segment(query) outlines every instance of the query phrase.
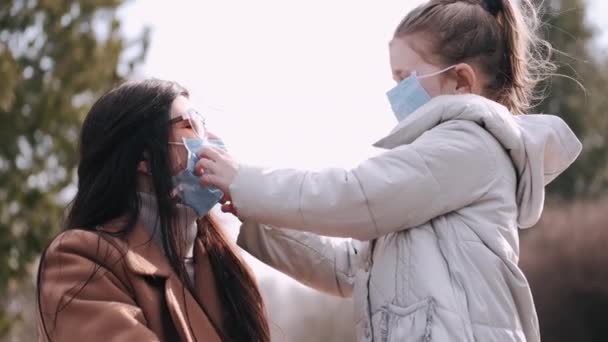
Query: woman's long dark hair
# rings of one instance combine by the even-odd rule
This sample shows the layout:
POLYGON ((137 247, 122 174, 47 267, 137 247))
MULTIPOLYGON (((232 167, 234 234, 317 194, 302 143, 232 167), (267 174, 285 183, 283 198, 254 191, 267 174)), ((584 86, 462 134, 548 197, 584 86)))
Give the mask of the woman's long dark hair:
MULTIPOLYGON (((157 202, 160 221, 160 233, 169 263, 188 289, 193 291, 184 264, 179 256, 180 236, 173 227, 177 219, 175 203, 171 198, 172 184, 168 144, 170 111, 173 101, 179 96, 188 96, 188 92, 176 83, 159 80, 146 80, 137 82, 127 82, 113 89, 98 99, 89 112, 83 124, 80 137, 80 162, 78 168, 78 191, 69 209, 64 230, 76 229, 96 231, 98 226, 120 217, 127 217, 126 223, 119 234, 128 234, 137 222, 140 209, 140 202, 137 192, 137 166, 143 158, 147 161, 157 202)), ((208 216, 198 221, 202 241, 209 255, 221 301, 227 318, 225 337, 236 341, 270 341, 270 334, 263 302, 257 286, 250 271, 236 253, 235 248, 225 236, 217 222, 208 216)), ((44 256, 43 252, 38 273, 38 304, 40 309, 41 275, 44 270, 44 256)), ((43 315, 40 313, 44 330, 48 337, 43 315)))

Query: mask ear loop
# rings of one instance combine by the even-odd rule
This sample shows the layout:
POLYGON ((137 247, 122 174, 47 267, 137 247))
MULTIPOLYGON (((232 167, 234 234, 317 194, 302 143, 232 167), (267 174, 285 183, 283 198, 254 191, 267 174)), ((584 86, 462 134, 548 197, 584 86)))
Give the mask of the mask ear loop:
MULTIPOLYGON (((182 189, 182 185, 180 184, 172 189, 170 195, 172 199, 178 199, 179 202, 181 202, 179 195, 181 193, 182 189)), ((168 142, 169 145, 173 145, 182 146, 186 149, 187 154, 189 157, 190 152, 186 144, 185 143, 185 138, 181 137, 183 142, 168 142)), ((177 155, 177 159, 178 165, 182 165, 182 161, 179 152, 177 155)))
MULTIPOLYGON (((458 65, 452 65, 436 72, 420 76, 415 76, 419 79, 422 79, 435 76, 445 72, 452 69, 456 67, 458 65)), ((416 75, 415 71, 413 74, 416 75)))
MULTIPOLYGON (((186 144, 184 143, 186 142, 168 142, 169 145, 175 145, 182 146, 186 149, 187 155, 188 158, 190 154, 191 153, 186 144)), ((182 160, 180 155, 178 152, 177 157, 177 159, 178 165, 182 165, 182 160)), ((184 140, 184 138, 181 139, 184 140)))

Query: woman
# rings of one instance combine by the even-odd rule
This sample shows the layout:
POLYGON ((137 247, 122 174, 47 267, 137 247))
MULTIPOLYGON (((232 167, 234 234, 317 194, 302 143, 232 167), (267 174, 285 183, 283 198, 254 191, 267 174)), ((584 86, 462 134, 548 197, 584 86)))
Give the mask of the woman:
POLYGON ((328 169, 317 172, 291 169, 266 169, 239 164, 225 152, 209 148, 203 150, 197 168, 204 170, 202 184, 214 184, 229 194, 225 210, 236 212, 245 222, 237 243, 256 257, 308 285, 336 295, 354 296, 357 337, 361 341, 539 341, 537 316, 528 282, 518 265, 519 253, 518 228, 532 227, 542 215, 545 186, 574 162, 582 146, 564 121, 551 115, 521 115, 530 107, 536 85, 551 64, 548 59, 535 53, 544 43, 536 37, 536 13, 530 0, 432 0, 411 11, 397 28, 389 48, 393 77, 398 85, 387 94, 399 125, 376 145, 387 151, 362 163, 352 170, 328 169), (358 239, 337 242, 304 232, 358 239), (296 229, 303 232, 259 226, 255 222, 296 229))
POLYGON ((192 171, 195 148, 218 139, 207 131, 202 116, 192 109, 187 91, 175 83, 157 80, 148 80, 140 82, 127 82, 105 94, 93 105, 83 124, 80 141, 80 163, 78 167, 78 191, 69 211, 64 231, 54 239, 43 254, 38 277, 41 340, 63 341, 269 341, 269 331, 262 299, 250 271, 239 257, 218 221, 207 211, 221 196, 217 189, 199 188, 192 171))

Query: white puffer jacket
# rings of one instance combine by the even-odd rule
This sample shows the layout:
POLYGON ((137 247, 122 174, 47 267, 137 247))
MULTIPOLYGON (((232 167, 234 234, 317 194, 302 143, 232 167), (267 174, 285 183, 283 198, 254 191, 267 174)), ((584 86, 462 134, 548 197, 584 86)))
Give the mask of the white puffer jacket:
POLYGON ((543 115, 513 116, 504 106, 475 95, 437 96, 402 122, 376 145, 388 150, 351 170, 328 169, 317 172, 291 169, 266 169, 242 166, 231 188, 232 198, 244 223, 237 243, 265 263, 314 288, 341 296, 354 296, 357 337, 361 341, 540 341, 538 322, 528 282, 518 266, 519 248, 518 228, 529 228, 539 220, 543 207, 545 186, 572 163, 581 151, 581 144, 566 124, 557 116, 543 115), (340 241, 318 235, 353 238, 340 241), (294 229, 277 229, 270 226, 294 229))

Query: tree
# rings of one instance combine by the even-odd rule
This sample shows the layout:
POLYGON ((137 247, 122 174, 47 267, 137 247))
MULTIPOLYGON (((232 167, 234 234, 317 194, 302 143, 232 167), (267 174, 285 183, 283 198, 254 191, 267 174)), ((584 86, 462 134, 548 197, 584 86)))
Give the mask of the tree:
MULTIPOLYGON (((77 159, 77 139, 81 121, 94 100, 111 86, 132 74, 136 66, 142 62, 147 50, 148 31, 129 41, 121 35, 117 10, 126 0, 14 0, 0 2, 0 304, 4 309, 8 305, 7 292, 19 284, 49 240, 60 229, 66 200, 66 190, 74 182, 77 159)), ((0 337, 6 334, 15 318, 0 310, 0 337)))
POLYGON ((583 142, 584 148, 581 156, 574 165, 549 186, 549 193, 566 198, 578 196, 591 196, 604 193, 608 188, 608 116, 604 115, 608 104, 608 97, 604 94, 608 86, 608 64, 604 55, 594 54, 592 45, 595 32, 589 25, 585 17, 585 2, 581 0, 553 0, 542 2, 545 10, 544 20, 548 40, 557 51, 554 55, 559 68, 557 72, 560 76, 550 78, 548 90, 548 96, 536 111, 546 113, 554 113, 560 115, 570 126, 583 142), (576 82, 581 81, 583 87, 576 82))

